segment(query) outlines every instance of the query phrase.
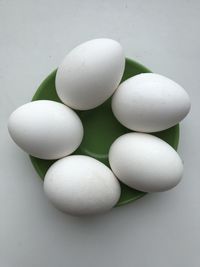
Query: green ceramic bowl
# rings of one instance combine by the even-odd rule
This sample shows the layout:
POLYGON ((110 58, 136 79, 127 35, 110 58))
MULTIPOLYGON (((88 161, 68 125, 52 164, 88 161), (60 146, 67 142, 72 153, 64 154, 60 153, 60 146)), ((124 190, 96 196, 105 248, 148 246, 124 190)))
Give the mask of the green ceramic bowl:
MULTIPOLYGON (((95 158, 108 166, 109 166, 108 157, 108 152, 111 145, 118 137, 130 131, 119 123, 114 116, 111 109, 111 98, 100 106, 94 109, 86 111, 76 111, 82 121, 84 129, 84 137, 82 142, 78 149, 72 154, 78 154, 90 156, 95 158)), ((55 88, 55 83, 56 69, 41 83, 32 100, 51 100, 61 102, 57 95, 55 88)), ((173 148, 177 149, 179 137, 179 125, 177 125, 164 131, 155 133, 155 135, 161 138, 171 145, 173 148)), ((145 195, 146 193, 132 189, 121 183, 121 187, 122 191, 120 199, 117 206, 123 205, 133 201, 145 195)), ((147 68, 132 60, 126 59, 125 71, 121 81, 123 81, 137 74, 142 73, 151 72, 147 68)), ((39 176, 43 179, 48 168, 55 162, 51 160, 44 160, 30 156, 32 163, 39 176)))

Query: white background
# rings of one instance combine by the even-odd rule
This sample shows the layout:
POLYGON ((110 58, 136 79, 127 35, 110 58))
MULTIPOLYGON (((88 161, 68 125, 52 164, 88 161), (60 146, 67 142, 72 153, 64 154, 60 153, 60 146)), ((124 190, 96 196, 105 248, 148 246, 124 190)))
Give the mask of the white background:
POLYGON ((99 267, 105 266, 114 267, 128 266, 145 267, 200 267, 200 180, 199 171, 200 159, 199 140, 200 130, 199 107, 200 75, 199 71, 200 57, 200 0, 167 0, 134 0, 126 1, 114 0, 110 1, 98 0, 42 1, 0 0, 0 135, 0 165, 0 267, 99 267), (181 184, 169 192, 149 195, 129 205, 115 209, 107 214, 91 218, 75 218, 61 213, 52 207, 44 196, 41 182, 34 170, 27 155, 13 143, 8 135, 6 124, 9 114, 17 107, 29 101, 40 83, 60 62, 66 53, 77 44, 96 37, 109 37, 120 41, 124 48, 127 56, 139 61, 154 71, 170 77, 182 85, 191 96, 192 108, 190 115, 181 123, 181 134, 179 152, 184 161, 185 171, 181 184))

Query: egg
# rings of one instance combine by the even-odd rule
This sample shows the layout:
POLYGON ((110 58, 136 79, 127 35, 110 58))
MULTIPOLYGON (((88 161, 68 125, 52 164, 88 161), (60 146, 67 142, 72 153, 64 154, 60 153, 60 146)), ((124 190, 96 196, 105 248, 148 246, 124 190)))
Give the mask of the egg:
POLYGON ((70 52, 66 56, 57 71, 55 84, 57 93, 62 102, 72 108, 79 110, 86 110, 94 108, 100 105, 110 97, 116 89, 119 84, 123 74, 125 65, 125 57, 121 46, 117 41, 110 39, 102 38, 88 41, 76 47, 70 52))
POLYGON ((11 115, 8 122, 8 129, 11 136, 15 143, 25 151, 31 155, 43 159, 57 159, 70 154, 77 149, 81 142, 83 137, 83 127, 81 121, 75 112, 71 109, 63 104, 47 100, 40 100, 25 104, 14 111, 11 115))
POLYGON ((83 215, 96 214, 108 211, 118 202, 121 192, 119 183, 117 179, 110 169, 107 166, 93 158, 82 155, 72 155, 56 161, 48 170, 45 176, 44 183, 44 191, 46 195, 55 207, 64 212, 74 215, 83 215))
POLYGON ((155 132, 164 130, 173 126, 180 122, 188 113, 190 109, 190 100, 188 95, 182 87, 170 79, 161 75, 153 73, 143 73, 130 78, 122 83, 116 91, 112 99, 112 109, 115 116, 121 124, 132 130, 142 132, 155 132))
POLYGON ((112 145, 109 152, 109 160, 111 168, 120 181, 132 188, 146 192, 156 192, 168 190, 177 185, 181 179, 183 171, 183 164, 178 154, 171 146, 161 139, 152 135, 143 133, 128 133, 118 138, 112 145))

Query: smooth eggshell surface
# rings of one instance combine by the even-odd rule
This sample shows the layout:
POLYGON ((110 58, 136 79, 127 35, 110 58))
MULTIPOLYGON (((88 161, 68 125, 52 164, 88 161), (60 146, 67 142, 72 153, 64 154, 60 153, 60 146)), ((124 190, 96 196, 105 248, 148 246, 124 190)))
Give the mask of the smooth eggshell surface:
POLYGON ((125 58, 122 47, 118 42, 111 39, 103 39, 95 39, 84 43, 74 48, 64 59, 57 71, 56 78, 56 91, 62 102, 75 109, 81 110, 85 110, 94 108, 106 101, 113 93, 119 84, 123 74, 125 65, 125 58))
POLYGON ((120 181, 132 188, 146 192, 155 192, 169 190, 178 184, 182 176, 183 170, 182 162, 176 151, 168 144, 161 139, 152 135, 143 133, 128 133, 118 138, 112 145, 109 152, 109 160, 111 168, 120 181))
POLYGON ((85 215, 101 213, 110 210, 119 200, 121 189, 118 180, 109 168, 102 163, 91 157, 80 155, 72 155, 59 160, 52 165, 47 171, 44 182, 44 192, 55 207, 64 212, 74 215, 85 215))
POLYGON ((38 101, 30 102, 20 107, 11 114, 8 124, 8 129, 11 136, 15 143, 30 155, 43 159, 57 159, 70 154, 77 149, 81 142, 83 137, 83 127, 80 119, 74 111, 63 104, 52 101, 44 100, 40 100, 38 101))
POLYGON ((112 100, 112 110, 117 119, 126 127, 132 130, 142 132, 155 132, 164 130, 173 126, 181 121, 188 113, 190 109, 190 100, 188 95, 182 87, 170 79, 158 74, 152 73, 143 73, 130 78, 122 83, 118 88, 115 93, 112 100))

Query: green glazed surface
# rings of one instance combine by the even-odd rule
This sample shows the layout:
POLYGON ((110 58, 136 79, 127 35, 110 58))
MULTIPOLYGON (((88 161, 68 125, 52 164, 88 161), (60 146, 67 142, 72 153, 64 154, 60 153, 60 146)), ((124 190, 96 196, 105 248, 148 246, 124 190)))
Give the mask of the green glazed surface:
MULTIPOLYGON (((108 152, 111 145, 118 137, 130 131, 130 130, 121 125, 115 118, 111 109, 111 98, 100 106, 94 109, 86 111, 76 111, 82 121, 84 129, 84 137, 82 142, 78 149, 73 154, 87 155, 95 158, 108 166, 109 166, 108 157, 108 152)), ((56 69, 44 80, 37 90, 32 100, 43 100, 43 99, 61 102, 57 95, 55 87, 55 81, 56 69)), ((153 134, 161 138, 171 145, 173 148, 177 149, 179 138, 179 125, 177 125, 164 131, 153 134)), ((120 199, 117 206, 123 205, 133 201, 145 195, 146 193, 132 189, 121 183, 121 187, 122 191, 120 199)), ((151 72, 147 68, 132 60, 126 58, 126 64, 124 74, 122 78, 122 81, 140 73, 151 72)), ((43 179, 48 168, 55 162, 51 160, 43 160, 30 156, 33 165, 39 176, 43 179)))

